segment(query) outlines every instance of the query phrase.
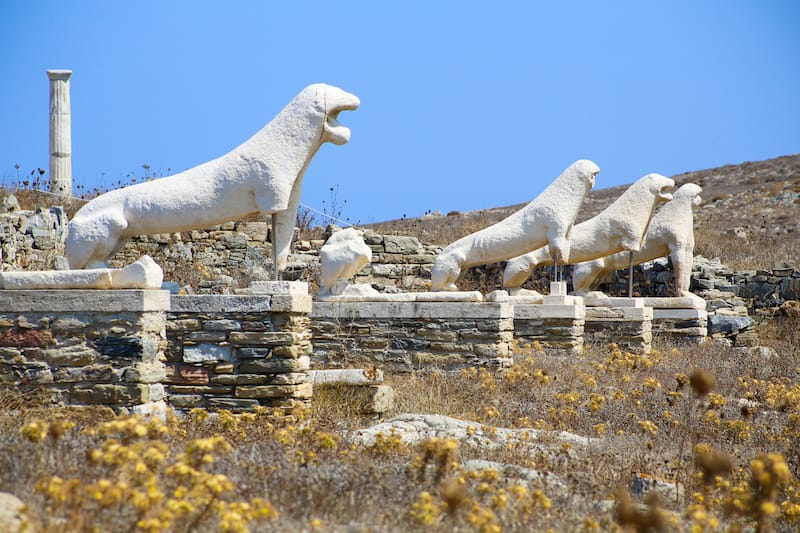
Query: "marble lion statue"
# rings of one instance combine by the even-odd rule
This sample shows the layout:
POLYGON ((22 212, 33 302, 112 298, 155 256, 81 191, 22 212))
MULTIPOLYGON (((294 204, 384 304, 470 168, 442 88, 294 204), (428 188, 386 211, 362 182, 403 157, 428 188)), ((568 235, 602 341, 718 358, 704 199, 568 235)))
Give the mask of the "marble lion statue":
MULTIPOLYGON (((574 226, 569 234, 570 250, 569 262, 574 263, 588 261, 623 251, 636 251, 640 249, 645 234, 654 212, 658 206, 672 199, 672 195, 667 191, 676 185, 673 180, 658 174, 648 174, 638 180, 610 205, 596 216, 574 226)), ((547 246, 512 259, 508 262, 504 271, 503 287, 511 292, 520 288, 538 266, 551 266, 554 261, 547 246)))
MULTIPOLYGON (((675 275, 675 286, 676 296, 692 296, 689 290, 694 248, 693 217, 693 208, 702 204, 701 187, 695 184, 687 183, 678 188, 673 195, 673 200, 665 204, 656 212, 652 219, 640 249, 633 254, 633 264, 639 264, 669 255, 672 259, 675 275)), ((593 289, 607 275, 616 270, 629 267, 629 253, 618 253, 606 257, 575 265, 572 276, 575 293, 585 293, 593 289)))
POLYGON ((371 262, 372 256, 372 251, 363 239, 363 232, 352 228, 346 228, 333 234, 320 249, 320 281, 318 295, 320 299, 330 296, 342 294, 350 283, 350 279, 365 266, 371 262))
POLYGON ((350 130, 336 120, 342 110, 354 110, 361 104, 357 97, 333 86, 322 84, 313 84, 301 90, 272 121, 241 145, 221 157, 171 176, 111 191, 94 198, 79 210, 69 224, 66 245, 66 255, 71 269, 105 268, 107 260, 123 247, 129 238, 142 234, 171 233, 205 228, 252 215, 272 215, 273 254, 277 273, 285 268, 300 199, 303 176, 312 158, 323 143, 346 144, 350 137, 350 130))
POLYGON ((569 261, 570 247, 567 235, 573 224, 580 206, 588 191, 593 187, 599 167, 589 160, 579 160, 571 165, 537 197, 523 208, 497 223, 460 239, 449 245, 436 257, 432 272, 432 291, 457 290, 455 283, 466 268, 507 260, 549 244, 551 254, 561 262, 569 261))

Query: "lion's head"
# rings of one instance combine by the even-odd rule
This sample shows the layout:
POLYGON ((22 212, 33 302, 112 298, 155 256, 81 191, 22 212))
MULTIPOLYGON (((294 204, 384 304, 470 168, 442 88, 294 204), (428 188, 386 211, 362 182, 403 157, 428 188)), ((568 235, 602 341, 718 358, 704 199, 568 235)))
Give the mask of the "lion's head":
POLYGON ((670 191, 675 186, 675 182, 671 179, 657 173, 653 173, 647 175, 640 180, 640 183, 644 184, 649 192, 655 197, 657 203, 661 203, 669 201, 673 199, 673 196, 670 191))
POLYGON ((700 186, 693 183, 686 183, 677 190, 674 195, 675 199, 686 199, 690 201, 694 207, 701 205, 702 201, 703 201, 700 195, 702 193, 702 189, 700 186))
POLYGON ((318 83, 306 87, 301 93, 300 97, 311 101, 314 108, 324 117, 324 121, 321 142, 331 142, 337 145, 342 145, 348 142, 350 138, 350 129, 338 123, 338 115, 341 111, 358 109, 360 102, 359 98, 334 86, 318 83))
POLYGON ((585 184, 587 191, 595 186, 595 177, 600 171, 599 167, 593 162, 589 160, 578 160, 571 165, 564 173, 568 172, 577 177, 581 182, 585 184))

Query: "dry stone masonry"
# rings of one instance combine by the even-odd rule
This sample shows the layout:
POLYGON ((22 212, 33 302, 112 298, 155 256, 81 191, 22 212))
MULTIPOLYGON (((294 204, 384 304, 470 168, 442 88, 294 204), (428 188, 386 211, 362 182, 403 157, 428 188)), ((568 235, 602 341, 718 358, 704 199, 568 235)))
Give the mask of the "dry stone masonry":
POLYGON ((310 361, 311 347, 308 315, 312 301, 304 282, 264 282, 252 286, 248 295, 172 295, 170 312, 167 324, 167 387, 170 405, 180 409, 200 407, 211 410, 226 409, 234 411, 252 410, 260 406, 292 411, 300 405, 307 405, 312 395, 312 387, 307 378, 310 361))
POLYGON ((165 395, 163 383, 166 374, 163 360, 166 341, 164 334, 166 314, 169 308, 169 293, 165 291, 134 290, 118 291, 90 290, 22 290, 18 291, 0 291, 0 384, 28 390, 38 389, 51 393, 57 403, 75 405, 106 405, 118 412, 142 409, 155 402, 162 402, 165 395))
POLYGON ((512 363, 510 349, 514 331, 513 306, 508 303, 444 302, 315 302, 311 316, 311 327, 314 340, 313 364, 315 368, 336 368, 375 364, 392 371, 408 371, 425 367, 456 368, 471 366, 506 367, 512 363))

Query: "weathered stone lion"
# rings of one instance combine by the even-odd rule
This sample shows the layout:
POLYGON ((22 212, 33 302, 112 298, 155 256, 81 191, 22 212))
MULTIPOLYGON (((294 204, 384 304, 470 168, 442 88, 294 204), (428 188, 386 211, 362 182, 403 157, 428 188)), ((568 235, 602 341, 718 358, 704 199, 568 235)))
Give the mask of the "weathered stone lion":
MULTIPOLYGON (((363 232, 352 228, 346 228, 333 234, 320 249, 320 280, 318 296, 321 300, 329 296, 341 295, 350 284, 350 280, 358 271, 371 262, 372 256, 372 251, 363 239, 363 232)), ((367 289, 373 289, 369 285, 367 289)), ((373 290, 369 292, 377 292, 373 290)))
POLYGON ((552 255, 561 262, 569 261, 570 246, 566 236, 572 226, 580 205, 594 183, 599 167, 589 160, 579 160, 571 165, 535 199, 523 208, 497 223, 460 239, 449 245, 436 257, 432 273, 432 291, 457 290, 455 283, 464 269, 474 266, 503 261, 549 244, 552 255))
POLYGON ((247 141, 224 156, 172 176, 108 192, 95 198, 80 209, 69 224, 66 251, 70 267, 74 269, 105 267, 108 259, 125 245, 127 240, 135 235, 178 232, 204 228, 253 215, 272 214, 274 258, 278 272, 283 270, 289 250, 299 204, 303 177, 309 163, 323 143, 345 144, 349 140, 350 130, 336 122, 339 111, 356 109, 360 103, 357 97, 333 86, 314 84, 304 89, 268 124, 247 141))
MULTIPOLYGON (((681 186, 673 195, 673 200, 662 206, 653 217, 640 249, 632 255, 634 264, 639 264, 669 255, 674 266, 676 296, 692 296, 689 291, 694 245, 693 222, 693 207, 702 204, 701 187, 695 184, 689 183, 681 186)), ((592 290, 604 276, 616 270, 628 267, 630 258, 628 253, 619 253, 576 265, 573 270, 573 284, 575 292, 582 293, 592 290)))
MULTIPOLYGON (((573 227, 569 235, 570 249, 569 262, 576 263, 587 261, 613 254, 624 250, 631 251, 639 250, 649 223, 657 206, 673 198, 667 191, 675 186, 674 181, 659 174, 648 174, 638 180, 601 213, 573 227)), ((554 263, 547 246, 521 256, 512 259, 508 262, 504 271, 503 285, 505 289, 517 289, 523 284, 538 266, 548 266, 554 263)))

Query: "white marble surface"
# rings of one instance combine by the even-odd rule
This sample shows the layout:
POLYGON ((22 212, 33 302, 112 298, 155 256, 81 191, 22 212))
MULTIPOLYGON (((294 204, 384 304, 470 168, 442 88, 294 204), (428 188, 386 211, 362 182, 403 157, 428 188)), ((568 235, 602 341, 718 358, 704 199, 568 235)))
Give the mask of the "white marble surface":
POLYGON ((0 272, 0 289, 6 290, 53 289, 160 289, 163 279, 163 271, 150 256, 145 255, 135 262, 121 269, 111 269, 107 268, 84 270, 21 271, 0 272))
POLYGON ((70 267, 76 269, 104 267, 108 258, 121 248, 130 237, 143 234, 170 233, 204 228, 253 215, 273 214, 273 234, 279 271, 285 267, 299 204, 304 173, 312 158, 323 143, 345 144, 350 138, 350 130, 337 122, 339 111, 356 109, 360 103, 357 97, 333 86, 316 84, 305 88, 268 124, 247 141, 227 154, 175 175, 111 191, 95 198, 79 210, 69 224, 66 251, 70 267))
POLYGON ((457 290, 455 283, 462 271, 470 267, 507 260, 549 244, 551 253, 562 262, 569 261, 570 247, 566 236, 573 224, 579 208, 586 194, 593 187, 599 167, 589 160, 579 160, 571 165, 537 197, 523 208, 498 223, 462 238, 447 246, 436 258, 432 273, 432 291, 457 290))
MULTIPOLYGON (((330 296, 342 295, 355 274, 372 261, 372 251, 363 240, 363 232, 352 228, 347 228, 332 234, 320 250, 320 279, 318 297, 324 299, 330 296)), ((366 295, 378 293, 368 285, 362 288, 366 295)))
MULTIPOLYGON (((674 181, 659 174, 649 174, 638 180, 610 205, 596 216, 574 226, 568 235, 570 246, 570 263, 577 263, 591 260, 623 251, 634 251, 639 250, 649 223, 657 207, 672 199, 669 189, 675 186, 674 181)), ((553 259, 547 247, 543 247, 510 260, 504 269, 503 288, 520 288, 538 266, 552 266, 553 259)))
POLYGON ((49 132, 50 170, 50 191, 57 194, 66 195, 72 195, 71 131, 70 79, 72 74, 72 70, 48 70, 50 97, 50 128, 49 132))
MULTIPOLYGON (((639 264, 669 255, 671 257, 674 270, 676 295, 690 298, 694 295, 689 291, 694 245, 693 223, 694 217, 693 208, 703 203, 700 195, 702 188, 695 184, 689 183, 681 186, 673 195, 673 199, 662 206, 653 217, 648 228, 640 249, 634 252, 633 258, 634 264, 639 264)), ((619 269, 627 268, 629 264, 629 254, 623 252, 576 265, 573 271, 573 285, 576 292, 580 293, 594 289, 604 275, 619 269)), ((695 301, 693 306, 700 305, 695 301)))

